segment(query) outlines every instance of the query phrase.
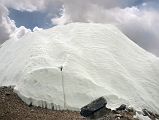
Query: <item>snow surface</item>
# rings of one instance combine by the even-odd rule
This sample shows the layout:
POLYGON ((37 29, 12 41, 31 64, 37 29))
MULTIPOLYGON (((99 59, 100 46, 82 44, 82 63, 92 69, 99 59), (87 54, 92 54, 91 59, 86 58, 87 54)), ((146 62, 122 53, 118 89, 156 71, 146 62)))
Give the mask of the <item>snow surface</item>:
POLYGON ((86 104, 95 99, 102 96, 105 96, 108 102, 108 107, 114 108, 119 106, 124 103, 132 106, 140 110, 146 108, 155 112, 159 113, 159 58, 144 50, 134 43, 115 27, 111 25, 105 24, 81 23, 72 23, 72 24, 57 26, 47 30, 37 31, 33 33, 29 33, 20 39, 13 39, 9 40, 2 45, 0 49, 0 86, 15 86, 15 90, 21 98, 24 101, 28 104, 32 103, 33 105, 56 109, 59 110, 67 109, 72 110, 77 110, 86 104))

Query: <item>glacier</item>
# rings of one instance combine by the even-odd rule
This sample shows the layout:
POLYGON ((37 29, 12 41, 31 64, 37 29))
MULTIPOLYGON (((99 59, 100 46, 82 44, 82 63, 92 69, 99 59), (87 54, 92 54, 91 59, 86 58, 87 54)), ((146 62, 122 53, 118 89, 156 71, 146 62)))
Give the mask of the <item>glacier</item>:
POLYGON ((130 105, 138 110, 145 108, 155 112, 159 113, 159 58, 141 48, 127 37, 118 29, 114 26, 109 24, 81 23, 72 23, 65 25, 60 25, 49 29, 26 34, 25 36, 19 39, 14 38, 7 41, 1 45, 0 52, 0 86, 14 86, 14 90, 25 103, 57 110, 79 110, 82 106, 99 97, 104 96, 108 102, 108 107, 113 108, 120 106, 122 104, 130 105))

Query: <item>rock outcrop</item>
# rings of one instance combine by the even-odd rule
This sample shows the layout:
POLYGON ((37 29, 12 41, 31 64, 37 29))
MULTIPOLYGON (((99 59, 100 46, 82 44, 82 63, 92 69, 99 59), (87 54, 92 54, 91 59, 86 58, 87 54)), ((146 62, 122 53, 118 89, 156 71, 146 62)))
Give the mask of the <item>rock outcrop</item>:
POLYGON ((86 117, 90 116, 94 114, 94 112, 98 111, 103 108, 105 108, 105 107, 107 103, 106 99, 103 97, 101 97, 93 101, 89 104, 81 108, 81 110, 80 114, 85 117, 86 117))
POLYGON ((88 119, 93 120, 138 120, 141 118, 138 116, 143 116, 144 119, 145 117, 151 119, 149 120, 154 120, 159 119, 159 115, 157 114, 155 114, 151 112, 146 109, 143 109, 142 112, 137 111, 132 107, 128 107, 124 104, 123 104, 114 110, 112 110, 106 107, 106 105, 107 103, 105 98, 101 97, 97 99, 85 106, 81 108, 81 110, 80 114, 88 119))

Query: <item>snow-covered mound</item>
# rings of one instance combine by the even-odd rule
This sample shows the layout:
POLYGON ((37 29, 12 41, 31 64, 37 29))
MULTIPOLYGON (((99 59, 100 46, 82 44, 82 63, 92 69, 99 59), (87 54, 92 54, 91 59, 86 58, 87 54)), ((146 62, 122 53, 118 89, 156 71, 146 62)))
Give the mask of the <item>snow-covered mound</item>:
POLYGON ((9 40, 2 45, 0 49, 0 86, 15 86, 15 90, 22 99, 24 101, 28 104, 32 103, 34 105, 50 108, 54 107, 54 109, 67 109, 74 110, 79 108, 100 96, 105 96, 108 101, 108 107, 117 107, 124 103, 132 106, 138 109, 146 108, 159 113, 159 59, 153 55, 147 52, 130 40, 115 27, 111 25, 104 24, 82 23, 73 23, 67 25, 57 26, 47 30, 38 31, 33 33, 29 33, 19 40, 13 39, 9 40))

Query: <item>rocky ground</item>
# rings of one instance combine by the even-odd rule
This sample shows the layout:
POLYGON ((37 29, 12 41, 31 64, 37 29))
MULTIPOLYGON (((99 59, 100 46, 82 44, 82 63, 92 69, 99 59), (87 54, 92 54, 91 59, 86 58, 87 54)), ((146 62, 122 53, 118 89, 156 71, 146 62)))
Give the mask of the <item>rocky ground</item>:
MULTIPOLYGON (((136 113, 132 110, 130 108, 130 111, 126 110, 112 110, 104 107, 104 108, 99 110, 99 111, 94 113, 93 116, 85 118, 81 116, 79 112, 63 111, 55 111, 38 107, 33 106, 29 106, 26 104, 14 93, 12 88, 8 87, 0 87, 0 120, 81 120, 92 119, 96 116, 101 116, 98 120, 137 120, 139 119, 133 117, 136 113)), ((145 111, 145 113, 148 116, 152 117, 152 120, 155 120, 152 114, 152 113, 145 111)), ((157 117, 159 117, 158 115, 157 117)), ((97 120, 96 118, 95 120, 97 120)))
POLYGON ((61 111, 54 111, 46 109, 41 108, 39 107, 29 106, 24 103, 13 91, 13 89, 5 87, 1 87, 0 90, 0 120, 82 120, 86 119, 84 118, 81 116, 80 116, 79 112, 61 111))

